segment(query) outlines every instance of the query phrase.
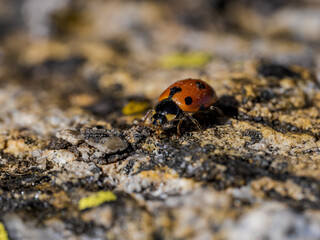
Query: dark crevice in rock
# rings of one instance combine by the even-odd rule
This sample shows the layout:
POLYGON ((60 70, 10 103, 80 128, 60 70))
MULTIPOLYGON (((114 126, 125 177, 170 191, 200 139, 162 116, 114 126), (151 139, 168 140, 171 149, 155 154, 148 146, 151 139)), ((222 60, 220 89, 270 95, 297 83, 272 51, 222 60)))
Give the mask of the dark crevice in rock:
POLYGON ((245 112, 240 112, 238 119, 240 120, 258 123, 271 128, 276 131, 282 133, 295 133, 306 134, 315 137, 315 140, 319 138, 319 134, 313 133, 312 131, 299 128, 296 126, 290 123, 282 121, 276 120, 270 120, 267 118, 258 116, 258 117, 253 116, 243 113, 245 112))

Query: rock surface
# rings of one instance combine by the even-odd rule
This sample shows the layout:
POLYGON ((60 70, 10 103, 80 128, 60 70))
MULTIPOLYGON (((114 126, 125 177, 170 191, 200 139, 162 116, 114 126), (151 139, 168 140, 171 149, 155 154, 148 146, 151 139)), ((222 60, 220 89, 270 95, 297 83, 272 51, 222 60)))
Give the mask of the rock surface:
POLYGON ((288 1, 218 1, 90 1, 46 0, 34 0, 4 2, 0 0, 0 234, 11 239, 265 239, 320 239, 320 61, 319 2, 310 0, 288 1), (160 93, 173 82, 186 78, 201 78, 215 88, 219 98, 216 105, 224 114, 213 110, 193 114, 204 129, 200 131, 188 121, 183 121, 181 137, 176 136, 176 121, 167 124, 159 135, 151 126, 139 124, 148 107, 155 104, 160 93))

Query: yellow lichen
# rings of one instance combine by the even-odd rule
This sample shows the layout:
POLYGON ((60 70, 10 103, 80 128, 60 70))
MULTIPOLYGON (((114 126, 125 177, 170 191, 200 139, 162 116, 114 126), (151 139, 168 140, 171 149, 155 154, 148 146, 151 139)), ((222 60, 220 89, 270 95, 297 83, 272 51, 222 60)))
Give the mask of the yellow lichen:
POLYGON ((0 221, 0 239, 3 240, 9 240, 8 235, 4 226, 0 221))
POLYGON ((78 204, 78 209, 80 210, 84 210, 84 209, 96 207, 106 202, 116 201, 117 199, 117 197, 113 192, 109 191, 100 191, 89 196, 81 199, 78 204))
POLYGON ((144 111, 150 107, 149 103, 146 101, 129 101, 122 109, 122 113, 125 115, 132 115, 144 112, 144 111))
POLYGON ((200 52, 192 52, 188 53, 175 53, 163 56, 160 60, 160 65, 164 68, 180 68, 178 67, 185 68, 189 68, 200 67, 206 64, 210 61, 211 57, 209 54, 200 52))

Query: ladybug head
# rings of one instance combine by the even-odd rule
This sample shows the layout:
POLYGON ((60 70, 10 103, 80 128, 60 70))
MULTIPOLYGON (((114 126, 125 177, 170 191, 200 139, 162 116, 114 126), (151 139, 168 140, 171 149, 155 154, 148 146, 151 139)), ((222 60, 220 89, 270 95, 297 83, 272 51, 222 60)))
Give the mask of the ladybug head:
POLYGON ((151 121, 153 125, 160 126, 165 124, 166 122, 171 120, 181 113, 181 109, 178 106, 173 100, 169 99, 164 99, 157 104, 154 110, 155 112, 155 114, 151 117, 151 121))
POLYGON ((151 118, 151 121, 153 125, 157 126, 161 126, 165 124, 167 121, 167 120, 166 116, 158 113, 154 114, 151 118))

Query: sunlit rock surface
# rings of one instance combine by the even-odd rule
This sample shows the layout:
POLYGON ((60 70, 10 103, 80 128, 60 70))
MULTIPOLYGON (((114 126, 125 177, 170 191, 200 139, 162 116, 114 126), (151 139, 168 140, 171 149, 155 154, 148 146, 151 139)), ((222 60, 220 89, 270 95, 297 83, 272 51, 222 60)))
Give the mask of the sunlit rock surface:
POLYGON ((0 236, 7 236, 11 239, 267 239, 320 239, 320 87, 319 18, 320 4, 316 1, 217 1, 74 1, 29 0, 23 1, 0 1, 0 222, 0 236), (176 122, 169 122, 158 135, 152 127, 140 124, 149 106, 153 106, 161 92, 172 83, 183 78, 201 78, 215 88, 219 98, 216 105, 224 114, 214 110, 193 114, 203 127, 200 131, 187 120, 182 125, 182 136, 176 137, 176 122))

